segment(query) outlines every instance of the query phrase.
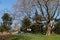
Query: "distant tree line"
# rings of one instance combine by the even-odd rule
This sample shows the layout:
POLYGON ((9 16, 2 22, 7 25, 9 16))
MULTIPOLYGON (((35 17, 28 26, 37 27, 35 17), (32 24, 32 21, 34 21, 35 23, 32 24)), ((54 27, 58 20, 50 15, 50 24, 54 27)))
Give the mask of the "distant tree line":
MULTIPOLYGON (((41 17, 41 15, 39 15, 37 11, 36 11, 34 16, 30 19, 28 16, 24 16, 24 17, 21 21, 22 23, 20 29, 20 31, 33 33, 37 33, 46 34, 47 29, 46 25, 47 25, 45 21, 43 23, 42 19, 43 20, 41 17), (31 31, 26 30, 28 29, 31 29, 31 31)), ((3 13, 5 14, 1 17, 2 19, 2 23, 0 25, 0 32, 8 31, 7 32, 11 29, 12 22, 14 21, 12 21, 13 19, 13 17, 11 17, 11 15, 7 13, 3 13)), ((55 22, 54 27, 52 30, 54 33, 60 34, 60 21, 56 19, 57 22, 55 22)), ((18 27, 18 26, 17 25, 17 27, 18 27)))

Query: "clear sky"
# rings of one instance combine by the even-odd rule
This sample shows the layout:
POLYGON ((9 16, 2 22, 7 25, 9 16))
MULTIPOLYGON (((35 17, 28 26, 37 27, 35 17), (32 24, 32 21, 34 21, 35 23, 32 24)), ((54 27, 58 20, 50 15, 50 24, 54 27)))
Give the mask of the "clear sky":
MULTIPOLYGON (((16 0, 0 0, 0 10, 1 11, 5 9, 11 10, 13 6, 14 2, 16 2, 16 0)), ((3 15, 0 11, 0 22, 2 21, 1 18, 2 14, 3 15)))

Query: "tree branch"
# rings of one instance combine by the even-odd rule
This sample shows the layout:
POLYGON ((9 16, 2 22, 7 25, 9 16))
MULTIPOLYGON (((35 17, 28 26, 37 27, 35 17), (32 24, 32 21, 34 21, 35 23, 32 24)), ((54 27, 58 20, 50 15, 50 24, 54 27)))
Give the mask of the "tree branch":
POLYGON ((39 1, 38 2, 39 6, 40 4, 40 9, 43 17, 44 17, 44 13, 43 12, 42 7, 39 1))
POLYGON ((48 7, 48 2, 50 0, 47 0, 46 2, 45 0, 46 11, 48 16, 48 20, 52 19, 51 18, 48 7))
POLYGON ((57 11, 59 3, 58 5, 58 2, 54 12, 52 17, 51 17, 52 19, 55 15, 57 11))

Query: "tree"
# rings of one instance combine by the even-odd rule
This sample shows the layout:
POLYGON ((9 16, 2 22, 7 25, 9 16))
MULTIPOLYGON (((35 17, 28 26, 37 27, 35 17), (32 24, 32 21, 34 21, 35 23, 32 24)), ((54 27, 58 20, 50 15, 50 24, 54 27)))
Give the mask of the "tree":
POLYGON ((11 27, 10 27, 12 24, 12 18, 8 13, 4 13, 4 15, 2 17, 2 22, 3 20, 2 26, 2 30, 5 31, 9 31, 11 27))
POLYGON ((16 22, 14 26, 14 31, 19 31, 18 26, 18 24, 16 22))
POLYGON ((30 19, 26 16, 25 16, 22 21, 22 25, 21 30, 27 32, 27 28, 30 28, 28 27, 32 24, 31 23, 30 19))
POLYGON ((34 21, 30 26, 30 27, 32 31, 30 32, 37 33, 43 33, 43 24, 41 20, 41 16, 38 14, 37 9, 34 16, 32 19, 34 21))
MULTIPOLYGON (((45 22, 46 20, 46 26, 47 28, 46 35, 50 35, 51 33, 53 22, 57 21, 56 20, 56 19, 60 19, 60 14, 59 9, 60 11, 60 7, 59 4, 60 6, 59 2, 60 2, 59 0, 22 0, 20 1, 21 0, 17 1, 15 5, 16 9, 18 9, 21 13, 21 9, 22 7, 22 11, 27 13, 28 15, 29 13, 30 12, 32 8, 37 6, 39 8, 40 12, 39 14, 41 15, 44 20, 45 22), (21 3, 21 1, 22 1, 22 2, 21 3), (27 10, 27 8, 28 8, 28 9, 27 10)), ((43 21, 43 20, 42 19, 42 21, 43 21)))
POLYGON ((42 23, 41 18, 41 17, 38 13, 36 9, 36 12, 33 18, 33 19, 37 24, 42 23))

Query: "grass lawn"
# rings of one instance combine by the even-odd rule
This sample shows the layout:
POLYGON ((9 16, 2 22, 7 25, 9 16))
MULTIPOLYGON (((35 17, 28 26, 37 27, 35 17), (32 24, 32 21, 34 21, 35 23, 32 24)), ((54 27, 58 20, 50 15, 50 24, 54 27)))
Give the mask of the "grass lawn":
POLYGON ((60 35, 56 35, 56 34, 48 36, 39 34, 35 34, 29 33, 24 33, 26 34, 21 34, 11 35, 4 40, 60 40, 60 35))

